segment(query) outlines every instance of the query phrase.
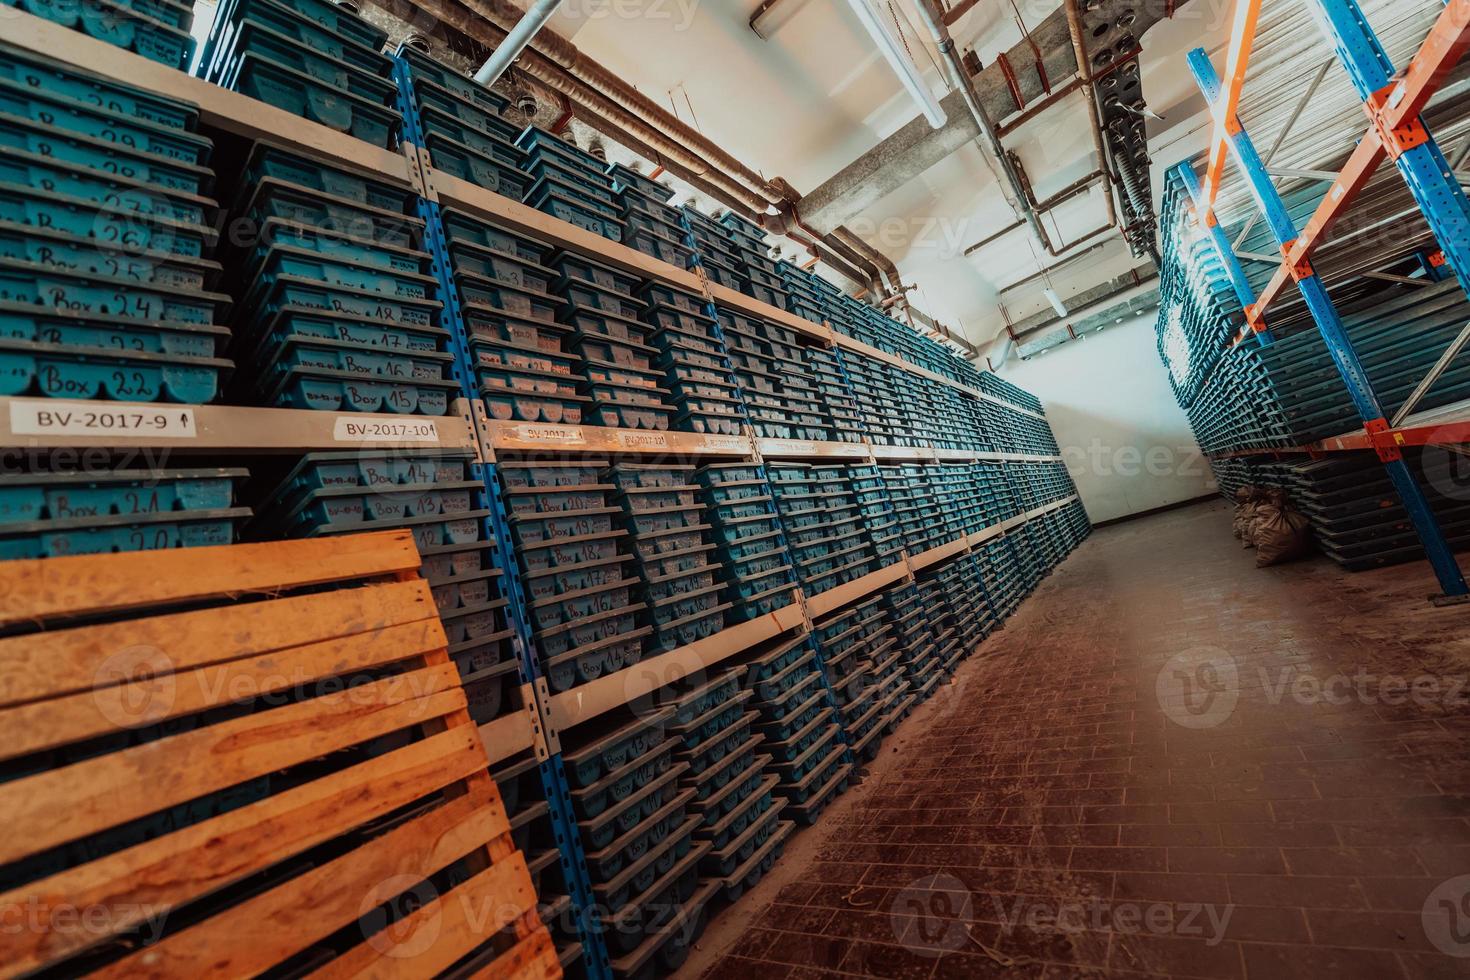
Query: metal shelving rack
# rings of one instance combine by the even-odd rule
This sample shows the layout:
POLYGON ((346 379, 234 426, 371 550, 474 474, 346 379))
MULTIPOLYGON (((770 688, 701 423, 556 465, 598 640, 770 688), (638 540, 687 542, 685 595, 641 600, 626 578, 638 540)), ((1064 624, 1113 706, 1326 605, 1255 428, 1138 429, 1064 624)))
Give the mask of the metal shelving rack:
MULTIPOLYGON (((855 581, 809 597, 793 578, 795 603, 558 695, 550 695, 531 645, 531 632, 495 465, 497 452, 666 456, 763 464, 765 460, 879 462, 1061 462, 1060 456, 909 446, 758 438, 749 428, 739 436, 500 421, 487 419, 476 394, 473 367, 461 323, 453 350, 461 394, 447 416, 385 415, 233 406, 0 398, 0 451, 75 448, 115 450, 157 448, 183 453, 302 454, 316 451, 469 449, 490 503, 489 530, 505 565, 501 583, 513 625, 522 707, 479 727, 491 764, 534 751, 578 924, 587 973, 595 979, 612 976, 607 949, 591 919, 592 894, 560 756, 560 733, 783 636, 811 634, 813 620, 1015 531, 1078 501, 1075 493, 916 555, 901 552, 898 560, 855 581)), ((442 172, 428 164, 411 98, 400 100, 405 128, 400 152, 388 151, 18 10, 11 10, 4 41, 25 51, 196 105, 203 125, 249 139, 261 139, 414 187, 427 228, 427 243, 452 326, 459 318, 439 209, 451 205, 514 232, 591 256, 646 279, 705 295, 710 304, 773 321, 798 332, 808 343, 858 353, 1034 420, 1044 416, 718 284, 442 172)), ((400 91, 407 80, 407 65, 398 64, 400 91)))
MULTIPOLYGON (((1204 228, 1246 312, 1246 327, 1236 342, 1253 334, 1262 345, 1272 343, 1265 313, 1290 280, 1296 283, 1364 424, 1362 430, 1299 449, 1306 454, 1372 449, 1383 463, 1409 515, 1443 591, 1436 601, 1470 602, 1470 589, 1424 494, 1403 459, 1404 446, 1464 443, 1470 435, 1466 410, 1436 413, 1433 421, 1412 420, 1413 407, 1470 339, 1469 324, 1391 420, 1386 414, 1344 330, 1342 320, 1311 260, 1316 250, 1386 159, 1393 159, 1443 250, 1443 258, 1470 294, 1470 202, 1421 115, 1433 95, 1470 46, 1470 0, 1449 0, 1422 46, 1404 70, 1398 73, 1355 0, 1309 0, 1316 18, 1361 99, 1370 125, 1313 217, 1300 231, 1290 216, 1262 158, 1236 116, 1263 0, 1237 0, 1223 83, 1203 49, 1191 51, 1188 64, 1215 120, 1203 186, 1187 161, 1179 167, 1193 202, 1196 222, 1204 228), (1282 260, 1266 289, 1255 297, 1213 210, 1229 152, 1281 248, 1282 260)), ((1234 455, 1258 455, 1247 448, 1234 455)))

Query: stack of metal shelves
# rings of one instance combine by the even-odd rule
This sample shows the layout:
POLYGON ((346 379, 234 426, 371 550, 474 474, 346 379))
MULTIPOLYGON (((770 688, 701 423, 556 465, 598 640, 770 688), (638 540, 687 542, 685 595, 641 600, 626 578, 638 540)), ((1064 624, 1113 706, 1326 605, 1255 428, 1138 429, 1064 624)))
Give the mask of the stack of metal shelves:
POLYGON ((785 812, 800 824, 811 825, 831 801, 847 788, 853 767, 841 723, 812 636, 802 636, 757 656, 747 664, 746 684, 754 694, 752 705, 759 714, 755 723, 762 736, 761 751, 772 756, 771 766, 781 778, 772 792, 785 801, 785 812))
POLYGON ((713 635, 723 629, 731 603, 724 601, 725 588, 719 568, 711 559, 716 548, 704 539, 711 526, 706 522, 699 487, 694 481, 694 467, 620 462, 612 467, 608 479, 615 487, 638 566, 641 596, 651 632, 647 644, 651 652, 666 652, 713 635))
POLYGON ((643 295, 647 303, 645 317, 656 326, 651 342, 659 353, 655 361, 677 413, 673 426, 681 430, 707 434, 736 435, 742 432, 745 421, 745 407, 740 397, 740 389, 725 351, 718 322, 713 315, 713 308, 703 296, 686 290, 650 282, 643 295))
POLYGON ((596 906, 597 927, 618 975, 638 975, 654 956, 662 954, 667 968, 676 967, 688 949, 669 946, 683 931, 685 917, 700 910, 686 907, 692 902, 707 903, 712 889, 700 889, 699 866, 712 847, 710 841, 694 839, 704 820, 692 807, 698 792, 684 783, 691 766, 680 729, 688 724, 687 712, 670 705, 608 716, 579 734, 577 747, 562 747, 577 832, 581 837, 596 906))
POLYGON ((934 634, 923 604, 923 597, 917 584, 912 581, 898 583, 879 594, 895 639, 901 665, 917 704, 927 699, 937 688, 944 675, 934 642, 934 634))
POLYGON ((821 391, 809 376, 804 355, 796 331, 773 321, 720 308, 719 315, 723 338, 753 426, 758 435, 775 438, 827 441, 834 439, 836 434, 828 425, 829 414, 821 391))
POLYGON ((697 210, 687 203, 680 209, 687 240, 694 251, 693 266, 699 269, 706 279, 721 286, 739 291, 743 281, 744 260, 741 252, 737 250, 729 228, 716 219, 697 210))
POLYGON ((780 516, 763 469, 754 463, 708 464, 694 474, 700 486, 730 607, 728 615, 732 622, 743 622, 795 603, 795 575, 780 516))
POLYGON ((552 691, 564 691, 635 664, 642 658, 646 638, 654 631, 639 621, 648 608, 636 599, 641 583, 626 572, 634 556, 622 551, 621 544, 627 537, 614 497, 617 487, 604 481, 608 460, 580 459, 567 461, 500 461, 497 465, 520 577, 525 589, 532 639, 552 691))
POLYGON ((524 168, 525 154, 515 142, 523 127, 506 117, 507 100, 432 57, 417 43, 404 43, 394 52, 399 62, 400 86, 408 96, 420 122, 422 146, 434 168, 519 202, 526 197, 534 178, 524 168))
POLYGON ((809 595, 823 592, 877 570, 878 554, 871 531, 867 525, 846 467, 838 465, 816 466, 792 463, 768 464, 767 471, 774 491, 775 501, 799 578, 809 595))
POLYGON ((765 241, 765 232, 761 227, 732 212, 727 212, 717 220, 726 228, 731 249, 737 261, 738 291, 759 301, 781 309, 786 309, 787 294, 777 261, 769 256, 765 241))
POLYGON ((345 6, 325 0, 226 0, 218 9, 196 70, 200 77, 379 147, 394 148, 401 123, 391 58, 381 53, 388 34, 345 6))
POLYGON ((445 208, 439 214, 448 260, 448 271, 462 325, 469 364, 471 391, 483 401, 488 417, 496 420, 577 424, 591 421, 590 398, 578 392, 577 353, 571 349, 572 327, 557 320, 561 301, 549 291, 558 274, 546 264, 546 246, 535 240, 503 230, 473 215, 445 208))
POLYGON ((607 265, 568 251, 560 251, 547 261, 561 275, 553 287, 562 299, 562 318, 573 327, 572 348, 580 355, 578 389, 588 408, 584 423, 635 429, 669 430, 675 410, 661 369, 654 364, 659 352, 650 342, 654 326, 642 318, 647 302, 634 294, 644 286, 641 280, 607 265))
POLYGON ((694 258, 694 251, 688 241, 681 210, 667 203, 676 192, 627 166, 615 164, 607 169, 620 203, 625 236, 624 243, 641 252, 681 269, 689 267, 694 258))
POLYGON ((816 622, 813 637, 821 652, 839 711, 839 716, 855 760, 868 761, 875 757, 885 735, 892 732, 918 699, 904 668, 904 654, 888 610, 881 596, 875 596, 816 622))
POLYGON ((620 197, 614 188, 613 178, 608 175, 606 162, 570 142, 536 127, 528 127, 519 134, 516 145, 524 152, 524 168, 534 180, 526 192, 525 203, 558 219, 616 242, 623 241, 624 229, 620 197))
POLYGON ((234 396, 238 403, 355 412, 444 415, 460 387, 452 377, 449 332, 441 323, 442 307, 424 246, 424 223, 414 216, 415 200, 413 189, 260 142, 256 145, 234 184, 231 228, 253 228, 255 236, 238 236, 226 253, 237 303, 232 349, 239 368, 234 396))

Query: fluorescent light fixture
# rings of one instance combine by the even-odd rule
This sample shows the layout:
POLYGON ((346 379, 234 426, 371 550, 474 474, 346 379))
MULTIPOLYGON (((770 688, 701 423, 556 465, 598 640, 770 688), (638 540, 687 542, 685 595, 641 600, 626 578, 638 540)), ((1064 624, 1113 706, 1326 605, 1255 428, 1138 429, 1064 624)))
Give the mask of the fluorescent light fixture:
POLYGON ((1069 316, 1069 311, 1060 297, 1053 288, 1048 287, 1044 289, 1044 295, 1060 318, 1065 318, 1069 316))
POLYGON ((937 129, 944 125, 947 117, 943 109, 924 81, 918 69, 891 27, 874 5, 872 0, 848 0, 850 5, 897 76, 921 108, 931 127, 937 129))

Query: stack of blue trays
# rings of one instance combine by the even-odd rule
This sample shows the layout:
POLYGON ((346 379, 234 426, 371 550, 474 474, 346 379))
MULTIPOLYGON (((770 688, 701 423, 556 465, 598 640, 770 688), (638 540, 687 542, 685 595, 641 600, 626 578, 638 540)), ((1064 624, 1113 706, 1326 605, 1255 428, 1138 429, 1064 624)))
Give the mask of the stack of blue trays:
POLYGON ((406 65, 413 102, 419 119, 425 149, 434 168, 519 202, 532 185, 532 176, 523 169, 524 152, 514 143, 523 127, 505 117, 509 102, 454 68, 435 59, 414 43, 405 42, 396 50, 396 57, 406 65))
POLYGON ((895 712, 905 706, 903 700, 911 686, 903 674, 903 652, 880 598, 875 596, 857 605, 835 612, 816 624, 814 635, 820 649, 839 710, 839 715, 855 757, 861 761, 875 757, 884 733, 896 722, 895 712))
POLYGON ((802 352, 808 376, 816 387, 824 425, 834 440, 848 442, 862 442, 865 432, 864 420, 855 395, 842 367, 841 357, 836 350, 816 347, 805 347, 802 352))
POLYGON ((778 262, 770 257, 765 241, 766 233, 760 226, 732 212, 726 212, 718 220, 727 230, 731 247, 738 259, 739 290, 747 295, 781 309, 787 309, 788 295, 778 262))
POLYGON ((868 439, 878 445, 896 445, 901 430, 900 423, 904 410, 895 393, 901 372, 891 369, 887 364, 860 353, 848 351, 842 354, 842 361, 854 395, 864 431, 868 439))
POLYGON ((701 863, 701 872, 732 901, 748 887, 753 887, 774 864, 794 826, 779 819, 785 801, 773 794, 779 780, 761 746, 764 737, 753 729, 759 714, 749 708, 755 692, 742 688, 744 666, 718 672, 709 680, 671 697, 677 711, 670 728, 682 739, 677 757, 689 763, 684 784, 697 794, 689 806, 703 819, 694 837, 711 844, 701 863))
POLYGON ((981 561, 980 568, 986 593, 990 600, 995 622, 998 626, 1014 611, 1026 594, 1022 582, 1022 575, 1013 543, 1005 538, 997 538, 987 542, 975 550, 981 561))
POLYGON ((969 656, 990 631, 993 621, 983 590, 980 573, 971 554, 961 554, 939 566, 937 573, 945 588, 947 598, 954 613, 961 658, 969 656))
POLYGON ((10 560, 233 544, 236 526, 250 516, 250 509, 234 507, 234 484, 248 475, 244 469, 162 469, 134 470, 120 469, 95 471, 51 471, 0 475, 0 560, 10 560))
POLYGON ((777 263, 779 276, 786 295, 786 310, 814 323, 820 323, 827 319, 827 304, 831 294, 826 288, 827 284, 819 276, 784 261, 777 263))
POLYGON ((642 658, 644 644, 653 629, 638 622, 647 609, 636 597, 641 585, 628 568, 634 557, 620 551, 628 536, 613 498, 615 487, 604 481, 606 460, 559 461, 503 460, 497 462, 527 602, 533 641, 551 690, 558 693, 635 664, 642 658))
POLYGON ((253 538, 299 538, 403 529, 411 532, 422 559, 421 572, 429 584, 449 643, 449 653, 459 669, 473 719, 482 724, 514 709, 510 692, 519 682, 499 556, 489 522, 490 510, 483 485, 472 472, 473 457, 466 451, 321 452, 306 455, 279 481, 257 487, 260 513, 251 528, 253 538))
POLYGON ((231 298, 214 290, 222 267, 209 259, 217 236, 211 225, 216 204, 209 198, 211 142, 193 132, 198 111, 192 106, 66 68, 48 60, 0 47, 0 145, 0 394, 126 401, 205 403, 215 399, 232 362, 217 357, 230 335, 223 326, 231 298))
POLYGON ((627 166, 615 163, 606 169, 619 198, 624 226, 624 243, 637 250, 683 270, 693 263, 694 253, 683 226, 681 210, 667 203, 675 192, 627 166))
POLYGON ((827 441, 835 437, 828 426, 820 391, 808 373, 796 331, 770 321, 722 309, 719 313, 728 353, 747 405, 748 415, 758 435, 767 437, 827 441))
POLYGON ((630 719, 625 713, 606 717, 577 735, 578 746, 563 746, 563 758, 598 915, 611 957, 625 968, 648 962, 667 940, 667 927, 679 908, 699 893, 699 865, 711 844, 694 838, 703 818, 689 808, 697 793, 683 783, 690 764, 675 757, 683 742, 670 728, 677 709, 670 706, 640 712, 630 719))
POLYGON ((186 70, 196 44, 192 38, 193 10, 191 5, 173 0, 81 0, 61 4, 52 0, 3 0, 3 5, 15 7, 176 69, 186 70))
POLYGON ((880 595, 899 643, 903 670, 918 703, 926 700, 933 692, 942 678, 941 664, 937 657, 933 631, 923 609, 923 596, 914 582, 903 582, 890 587, 880 595))
POLYGON ((762 751, 771 755, 773 769, 781 778, 773 792, 786 800, 786 812, 804 825, 810 825, 833 799, 845 789, 852 769, 839 718, 833 707, 811 637, 803 636, 758 655, 749 662, 746 683, 755 695, 753 704, 759 713, 758 728, 763 736, 762 751))
POLYGON ((661 653, 707 638, 722 630, 731 604, 723 602, 724 586, 714 557, 716 549, 705 537, 711 526, 704 522, 704 510, 692 467, 620 463, 612 466, 608 480, 614 486, 639 564, 640 587, 652 631, 649 647, 661 653))
POLYGON ((540 916, 551 934, 564 969, 581 956, 582 951, 571 907, 571 902, 537 760, 533 753, 527 753, 518 758, 496 764, 492 770, 507 815, 511 823, 513 840, 524 854, 531 881, 535 889, 540 916))
POLYGON ((916 584, 921 596, 921 604, 929 631, 933 637, 933 657, 937 669, 943 677, 951 676, 962 655, 962 640, 959 634, 959 624, 948 598, 944 584, 937 576, 936 570, 930 569, 919 577, 916 584))
POLYGON ((726 358, 717 322, 709 315, 711 309, 702 295, 651 281, 643 287, 644 317, 655 328, 650 342, 660 351, 655 362, 663 372, 663 378, 678 413, 673 427, 688 432, 700 432, 715 435, 740 435, 745 423, 745 406, 726 358))
POLYGON ((898 514, 890 497, 882 471, 877 465, 854 465, 847 468, 847 476, 862 517, 865 531, 880 566, 885 566, 899 560, 905 546, 903 531, 898 519, 898 514))
POLYGON ((662 370, 654 364, 658 352, 648 341, 653 328, 638 318, 645 304, 633 294, 642 281, 603 263, 563 250, 547 260, 559 277, 552 286, 561 298, 561 318, 572 329, 571 346, 581 357, 579 390, 588 403, 587 422, 604 426, 656 430, 669 429, 674 413, 662 370))
POLYGON ((694 476, 699 483, 732 607, 728 617, 735 622, 743 622, 791 604, 795 599, 794 575, 773 496, 760 466, 748 463, 705 465, 694 476))
POLYGON ((517 146, 525 152, 524 169, 531 175, 533 182, 526 192, 525 203, 552 216, 614 241, 622 242, 624 230, 621 208, 612 180, 605 172, 605 162, 572 144, 536 127, 529 127, 518 136, 517 146))
POLYGON ((733 290, 741 289, 743 261, 741 255, 737 250, 728 230, 723 224, 697 210, 689 203, 680 208, 688 240, 694 248, 694 262, 709 281, 733 290))
POLYGON ((452 273, 481 395, 491 419, 581 425, 587 417, 590 399, 581 393, 576 354, 570 348, 570 330, 556 319, 561 300, 550 291, 558 274, 545 264, 546 247, 535 240, 500 229, 476 217, 447 207, 442 213, 452 273))
POLYGON ((842 467, 798 464, 771 464, 768 470, 778 509, 798 575, 808 596, 816 595, 863 576, 876 568, 877 557, 867 537, 862 513, 842 467))
POLYGON ((238 378, 243 403, 324 410, 444 415, 459 386, 450 379, 452 356, 448 351, 448 333, 438 324, 442 307, 422 244, 423 222, 411 216, 415 201, 412 188, 264 143, 256 145, 242 173, 232 213, 259 230, 253 238, 235 242, 230 264, 242 297, 233 337, 237 361, 251 368, 238 378))
POLYGON ((942 520, 927 497, 927 489, 924 483, 924 467, 916 464, 895 464, 878 466, 885 488, 887 498, 891 503, 906 549, 912 556, 927 550, 926 522, 937 519, 942 520))
POLYGON ((379 147, 394 148, 400 122, 391 59, 380 51, 388 34, 355 13, 350 7, 324 0, 226 0, 219 7, 197 69, 198 76, 379 147))

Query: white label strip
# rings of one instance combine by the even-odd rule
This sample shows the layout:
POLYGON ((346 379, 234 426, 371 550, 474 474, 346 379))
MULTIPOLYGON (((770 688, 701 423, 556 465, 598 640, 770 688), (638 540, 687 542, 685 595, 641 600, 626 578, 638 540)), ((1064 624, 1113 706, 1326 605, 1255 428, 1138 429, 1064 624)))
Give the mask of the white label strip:
POLYGON ((397 421, 370 419, 359 420, 347 417, 340 417, 335 420, 333 434, 334 441, 343 442, 425 443, 436 444, 441 440, 436 422, 426 418, 397 421))
POLYGON ((14 435, 83 437, 96 436, 154 439, 193 439, 199 437, 193 408, 173 406, 135 406, 38 400, 12 400, 10 407, 10 429, 14 435))

